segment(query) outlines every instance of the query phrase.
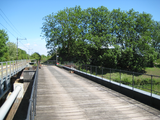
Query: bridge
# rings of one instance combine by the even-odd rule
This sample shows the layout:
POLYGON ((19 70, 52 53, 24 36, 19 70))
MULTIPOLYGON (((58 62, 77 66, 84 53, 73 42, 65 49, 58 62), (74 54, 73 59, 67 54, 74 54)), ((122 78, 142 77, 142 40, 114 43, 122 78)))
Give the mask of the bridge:
POLYGON ((19 72, 25 68, 30 61, 31 60, 19 60, 15 61, 10 61, 4 62, 0 62, 0 99, 9 91, 11 86, 10 81, 11 77, 15 75, 19 72))
POLYGON ((117 120, 152 120, 150 119, 159 120, 160 118, 160 111, 135 100, 101 85, 94 82, 83 77, 77 75, 58 67, 54 66, 44 66, 39 71, 38 81, 37 94, 36 116, 36 120, 49 120, 53 119, 58 120, 73 120, 71 119, 78 120, 104 120, 108 119, 117 120))
MULTIPOLYGON (((16 120, 24 120, 22 119, 31 120, 53 120, 51 119, 60 120, 100 120, 104 120, 108 119, 117 120, 152 120, 152 119, 156 120, 160 120, 160 110, 138 101, 134 99, 109 88, 101 84, 96 83, 95 80, 87 79, 81 75, 76 74, 76 69, 75 71, 67 67, 63 66, 58 67, 53 65, 43 65, 40 70, 38 67, 34 78, 33 85, 29 89, 33 88, 31 93, 28 107, 24 108, 28 110, 21 109, 24 111, 28 111, 23 115, 21 110, 20 113, 13 118, 16 120), (62 69, 67 68, 68 70, 62 69)), ((156 105, 159 106, 159 104, 156 105)))

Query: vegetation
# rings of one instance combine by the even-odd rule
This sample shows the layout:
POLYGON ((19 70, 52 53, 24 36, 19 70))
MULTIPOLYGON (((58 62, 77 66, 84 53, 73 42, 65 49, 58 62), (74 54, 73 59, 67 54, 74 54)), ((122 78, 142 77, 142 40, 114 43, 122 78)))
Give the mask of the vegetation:
POLYGON ((38 53, 36 52, 31 55, 31 59, 40 60, 41 60, 41 55, 38 53))
POLYGON ((7 45, 6 44, 8 40, 8 36, 6 32, 4 30, 0 30, 0 61, 7 61, 9 59, 8 56, 7 49, 7 45))
MULTIPOLYGON (((5 30, 0 30, 0 62, 6 61, 10 61, 17 60, 17 46, 16 44, 12 42, 8 42, 9 37, 8 36, 7 32, 3 31, 5 30)), ((26 51, 19 48, 18 49, 18 60, 27 59, 37 59, 37 60, 41 59, 41 56, 42 58, 42 60, 46 60, 50 57, 43 55, 42 56, 39 53, 34 53, 30 56, 26 51)))
POLYGON ((73 8, 67 8, 58 12, 55 14, 53 13, 48 15, 43 18, 44 22, 42 28, 42 35, 47 41, 46 47, 50 50, 50 54, 59 53, 59 60, 64 61, 69 61, 85 63, 100 66, 115 68, 125 69, 135 71, 140 71, 144 70, 148 66, 153 66, 154 61, 159 57, 160 49, 159 50, 160 40, 160 22, 153 21, 151 15, 144 12, 140 14, 132 9, 128 11, 122 11, 119 9, 114 9, 110 12, 106 7, 102 6, 97 8, 89 8, 82 10, 80 6, 77 6, 73 8))

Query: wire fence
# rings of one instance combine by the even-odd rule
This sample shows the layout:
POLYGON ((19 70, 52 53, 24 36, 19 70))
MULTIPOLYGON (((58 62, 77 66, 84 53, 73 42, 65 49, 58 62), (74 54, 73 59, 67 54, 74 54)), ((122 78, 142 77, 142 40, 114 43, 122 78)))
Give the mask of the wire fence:
POLYGON ((131 71, 128 71, 117 69, 103 67, 90 65, 78 64, 76 64, 72 62, 63 62, 63 66, 64 65, 68 67, 71 67, 84 72, 89 74, 101 77, 103 80, 103 78, 107 79, 111 82, 113 81, 119 83, 119 85, 126 85, 132 87, 133 91, 134 89, 135 88, 140 89, 144 91, 149 92, 152 97, 152 94, 160 95, 160 76, 154 75, 145 74, 131 71))

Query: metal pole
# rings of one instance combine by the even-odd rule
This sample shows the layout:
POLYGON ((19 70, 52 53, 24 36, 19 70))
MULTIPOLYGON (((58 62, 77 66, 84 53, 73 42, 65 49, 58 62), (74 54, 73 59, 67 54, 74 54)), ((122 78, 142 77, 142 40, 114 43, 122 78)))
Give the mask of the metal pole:
POLYGON ((87 65, 85 65, 86 71, 87 74, 87 65))
POLYGON ((97 75, 97 65, 96 67, 96 77, 97 75))
POLYGON ((6 79, 5 83, 6 85, 6 89, 8 89, 8 82, 9 84, 8 77, 8 62, 6 62, 6 79))
POLYGON ((91 75, 93 73, 92 70, 92 64, 91 67, 91 75))
POLYGON ((0 114, 1 112, 0 119, 1 120, 3 120, 8 112, 11 106, 18 95, 19 91, 20 93, 21 87, 19 86, 17 86, 13 93, 11 95, 3 105, 0 109, 0 114))
POLYGON ((103 66, 102 68, 102 79, 103 77, 103 66))
POLYGON ((110 82, 111 80, 111 67, 110 69, 110 82))
POLYGON ((132 82, 132 90, 134 90, 134 73, 133 71, 132 82))
POLYGON ((0 92, 2 95, 3 90, 2 89, 3 75, 3 62, 1 62, 1 75, 0 88, 0 92))
POLYGON ((10 78, 11 76, 12 71, 11 70, 12 70, 11 67, 11 60, 10 62, 10 78))
POLYGON ((57 49, 56 51, 56 65, 57 63, 57 49))
POLYGON ((120 71, 120 86, 121 84, 121 69, 120 71))
POLYGON ((152 79, 153 75, 151 75, 151 98, 152 96, 152 79))

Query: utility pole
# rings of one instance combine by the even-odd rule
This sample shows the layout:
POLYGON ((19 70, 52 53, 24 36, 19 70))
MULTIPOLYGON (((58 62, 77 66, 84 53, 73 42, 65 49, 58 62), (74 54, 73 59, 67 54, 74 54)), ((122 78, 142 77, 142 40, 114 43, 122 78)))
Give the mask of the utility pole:
POLYGON ((18 36, 17 39, 17 61, 18 59, 18 40, 28 40, 26 38, 24 39, 18 39, 18 36))

